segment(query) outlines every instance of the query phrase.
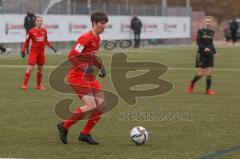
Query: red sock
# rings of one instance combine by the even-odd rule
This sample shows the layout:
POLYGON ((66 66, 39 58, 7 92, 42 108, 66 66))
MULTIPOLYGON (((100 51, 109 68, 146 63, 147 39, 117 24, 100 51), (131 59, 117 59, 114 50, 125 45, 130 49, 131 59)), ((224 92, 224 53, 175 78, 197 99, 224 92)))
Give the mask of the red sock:
POLYGON ((43 76, 41 72, 37 72, 37 86, 40 86, 42 81, 42 76, 43 76))
POLYGON ((93 110, 93 111, 90 116, 85 126, 84 125, 84 129, 80 132, 85 135, 89 134, 92 129, 101 118, 102 112, 101 112, 97 110, 93 110))
POLYGON ((80 107, 78 107, 73 114, 69 119, 65 120, 64 121, 63 127, 66 129, 67 129, 79 120, 80 120, 84 117, 84 113, 82 111, 80 107))
POLYGON ((28 82, 30 78, 30 74, 31 76, 30 72, 25 72, 24 83, 23 83, 26 87, 28 83, 28 82))

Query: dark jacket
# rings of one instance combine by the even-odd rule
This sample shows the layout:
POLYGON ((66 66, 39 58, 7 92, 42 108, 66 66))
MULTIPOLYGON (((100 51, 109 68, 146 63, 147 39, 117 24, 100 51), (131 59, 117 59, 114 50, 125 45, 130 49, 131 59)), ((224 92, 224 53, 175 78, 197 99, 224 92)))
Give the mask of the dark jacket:
POLYGON ((36 16, 33 14, 26 13, 28 14, 25 16, 24 23, 24 27, 27 33, 31 28, 35 27, 35 24, 36 16))
POLYGON ((237 31, 239 27, 238 22, 237 24, 236 20, 233 20, 230 24, 230 28, 231 32, 237 32, 237 31))
POLYGON ((131 21, 131 28, 134 32, 135 33, 141 33, 142 24, 141 20, 137 17, 133 17, 131 21))

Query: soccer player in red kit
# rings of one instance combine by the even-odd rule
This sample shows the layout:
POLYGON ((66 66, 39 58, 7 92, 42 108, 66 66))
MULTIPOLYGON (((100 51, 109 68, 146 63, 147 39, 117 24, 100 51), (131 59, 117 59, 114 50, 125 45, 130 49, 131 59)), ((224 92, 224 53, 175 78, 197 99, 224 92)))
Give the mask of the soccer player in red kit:
POLYGON ((99 36, 104 30, 108 21, 107 15, 103 12, 96 12, 92 14, 91 13, 92 30, 87 32, 79 37, 73 48, 70 52, 68 56, 69 59, 72 63, 73 67, 68 73, 67 78, 69 83, 73 89, 79 97, 84 103, 83 107, 78 107, 70 118, 65 120, 57 125, 60 134, 60 138, 63 143, 67 145, 67 138, 68 130, 73 124, 87 116, 88 120, 83 129, 80 133, 78 140, 84 142, 94 145, 100 144, 94 140, 90 134, 90 132, 92 129, 100 119, 103 113, 105 105, 105 97, 100 84, 95 78, 96 78, 93 73, 94 71, 94 67, 97 67, 99 70, 99 77, 105 77, 106 73, 105 69, 102 63, 95 56, 96 52, 99 48, 100 42, 100 38, 99 36))
POLYGON ((27 55, 25 53, 26 49, 30 42, 31 39, 32 43, 29 56, 28 59, 28 66, 26 71, 25 74, 24 82, 22 86, 22 89, 25 90, 27 89, 27 85, 30 78, 31 73, 36 63, 38 66, 37 78, 36 83, 36 89, 42 90, 46 89, 41 85, 42 77, 43 76, 42 73, 43 66, 45 63, 45 56, 44 52, 45 48, 45 45, 48 45, 56 54, 56 49, 52 46, 48 40, 47 33, 46 29, 42 27, 43 19, 42 17, 38 16, 36 19, 35 23, 36 25, 35 27, 29 30, 27 37, 24 44, 22 48, 21 55, 23 58, 27 55))

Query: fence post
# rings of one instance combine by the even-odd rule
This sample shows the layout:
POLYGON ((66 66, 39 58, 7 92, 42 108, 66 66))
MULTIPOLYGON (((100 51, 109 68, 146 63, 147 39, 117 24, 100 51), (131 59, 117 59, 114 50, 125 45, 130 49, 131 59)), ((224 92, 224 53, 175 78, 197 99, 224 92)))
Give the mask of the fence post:
POLYGON ((89 16, 90 15, 92 11, 91 10, 91 0, 88 0, 87 4, 88 12, 89 16))
POLYGON ((106 3, 103 3, 103 10, 106 14, 106 3))
POLYGON ((186 3, 186 4, 187 13, 190 17, 192 13, 192 9, 191 5, 190 0, 187 0, 186 3))
POLYGON ((130 13, 132 16, 134 13, 134 9, 133 4, 131 4, 131 8, 130 13))
POLYGON ((120 15, 120 4, 117 4, 117 15, 120 15))
POLYGON ((41 10, 42 8, 41 2, 42 1, 38 0, 38 14, 42 14, 41 10))
POLYGON ((24 2, 21 2, 21 13, 24 14, 25 10, 25 6, 24 2))
POLYGON ((74 16, 76 13, 76 2, 74 0, 73 5, 73 11, 72 9, 74 16))
POLYGON ((0 14, 4 13, 3 12, 3 6, 2 8, 3 4, 2 0, 0 0, 0 14))
POLYGON ((190 0, 186 0, 186 8, 188 8, 189 10, 190 6, 190 0))
POLYGON ((167 11, 168 13, 167 9, 168 5, 167 7, 167 0, 162 0, 162 14, 163 16, 167 16, 167 11))
POLYGON ((157 12, 158 6, 156 5, 155 4, 154 11, 156 17, 158 14, 158 10, 157 12))
POLYGON ((68 0, 67 3, 67 14, 70 15, 71 13, 71 0, 68 0))
POLYGON ((143 14, 145 17, 146 13, 146 5, 143 5, 143 14))

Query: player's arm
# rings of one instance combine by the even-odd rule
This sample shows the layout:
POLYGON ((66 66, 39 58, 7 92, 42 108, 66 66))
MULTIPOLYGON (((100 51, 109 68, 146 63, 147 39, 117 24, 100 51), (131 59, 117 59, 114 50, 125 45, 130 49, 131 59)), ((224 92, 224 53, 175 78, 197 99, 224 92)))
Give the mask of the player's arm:
POLYGON ((95 66, 100 70, 99 75, 99 77, 103 77, 102 78, 106 76, 106 71, 104 66, 96 56, 95 55, 92 57, 92 61, 95 66))
POLYGON ((197 45, 199 46, 200 50, 204 50, 208 47, 202 43, 202 31, 200 30, 198 30, 197 37, 197 45))
POLYGON ((86 46, 88 45, 89 41, 87 39, 83 38, 80 37, 74 47, 72 51, 74 53, 70 55, 69 59, 72 63, 75 66, 73 67, 78 67, 82 62, 84 60, 83 56, 83 52, 86 46))
MULTIPOLYGON (((103 78, 104 77, 106 76, 106 72, 104 66, 101 61, 95 54, 95 52, 91 52, 93 53, 80 53, 78 57, 79 60, 80 58, 80 61, 86 61, 90 62, 100 70, 99 75, 99 76, 103 78)), ((87 73, 88 72, 93 72, 93 68, 91 67, 89 67, 85 69, 87 73)))
POLYGON ((143 25, 142 24, 141 20, 139 20, 140 24, 140 28, 142 28, 143 25))
MULTIPOLYGON (((93 54, 88 54, 90 53, 86 54, 85 53, 81 54, 79 57, 78 55, 78 60, 81 60, 76 62, 80 62, 79 63, 83 62, 92 63, 90 64, 95 66, 100 70, 99 75, 99 76, 103 78, 104 76, 105 78, 106 73, 105 69, 102 63, 101 64, 101 60, 100 60, 93 54)), ((86 74, 90 74, 94 72, 94 68, 91 66, 85 66, 82 68, 86 74)))
POLYGON ((212 40, 212 44, 213 52, 214 56, 219 56, 219 55, 216 50, 214 44, 212 40))
POLYGON ((21 55, 24 59, 25 56, 25 54, 26 48, 27 48, 29 44, 31 39, 31 35, 32 35, 30 31, 28 32, 30 33, 28 33, 25 41, 22 47, 21 51, 21 55))
POLYGON ((47 46, 48 44, 49 48, 50 48, 55 52, 53 53, 57 53, 56 47, 55 49, 52 44, 47 40, 46 43, 47 46))
POLYGON ((27 31, 28 26, 27 25, 27 17, 25 17, 24 22, 24 27, 27 31))
POLYGON ((217 53, 213 42, 212 42, 213 54, 216 54, 217 53))
POLYGON ((92 62, 94 65, 95 66, 99 69, 100 69, 105 66, 103 66, 103 65, 97 57, 97 56, 94 55, 92 58, 92 62))
POLYGON ((45 37, 45 44, 50 48, 56 53, 57 51, 53 46, 48 40, 47 31, 44 32, 46 32, 45 37))
POLYGON ((133 22, 133 18, 131 21, 131 25, 130 26, 132 30, 134 29, 133 22))
MULTIPOLYGON (((91 60, 91 61, 94 65, 100 69, 99 77, 104 77, 106 74, 106 72, 103 65, 102 64, 97 58, 95 55, 87 53, 83 53, 83 52, 85 48, 89 44, 89 40, 88 40, 85 38, 80 38, 73 49, 74 53, 72 57, 70 57, 70 60, 74 66, 75 67, 79 67, 83 61, 87 61, 91 60)), ((92 72, 92 67, 91 69, 90 67, 85 69, 86 72, 92 72)))
MULTIPOLYGON (((212 47, 213 51, 212 49, 213 54, 216 54, 217 53, 215 47, 213 40, 212 38, 211 43, 212 47)), ((214 36, 214 31, 213 33, 213 38, 214 36)))
POLYGON ((30 42, 31 38, 31 33, 30 31, 27 35, 27 36, 22 48, 22 52, 26 52, 25 51, 30 42))

